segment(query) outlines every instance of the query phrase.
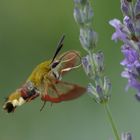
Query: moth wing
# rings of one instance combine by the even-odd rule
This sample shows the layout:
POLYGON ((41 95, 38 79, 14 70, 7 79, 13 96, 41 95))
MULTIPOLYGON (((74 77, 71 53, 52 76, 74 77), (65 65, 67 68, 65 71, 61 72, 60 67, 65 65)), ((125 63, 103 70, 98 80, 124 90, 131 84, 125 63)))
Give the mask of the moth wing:
POLYGON ((67 52, 62 56, 61 60, 62 58, 62 66, 61 73, 64 73, 75 68, 79 67, 81 64, 81 57, 79 53, 80 52, 73 51, 69 51, 71 52, 67 52))
POLYGON ((55 103, 59 103, 57 102, 72 100, 77 98, 84 94, 86 92, 86 88, 78 85, 76 84, 74 84, 66 82, 60 81, 56 81, 56 83, 48 87, 48 88, 45 94, 43 95, 42 96, 42 100, 45 101, 49 101, 55 103))
POLYGON ((59 64, 54 68, 54 71, 56 71, 60 74, 58 75, 62 75, 71 70, 77 68, 81 65, 81 57, 79 53, 80 52, 74 51, 69 51, 67 52, 66 52, 61 55, 60 56, 60 57, 55 60, 54 63, 55 64, 58 60, 59 64))

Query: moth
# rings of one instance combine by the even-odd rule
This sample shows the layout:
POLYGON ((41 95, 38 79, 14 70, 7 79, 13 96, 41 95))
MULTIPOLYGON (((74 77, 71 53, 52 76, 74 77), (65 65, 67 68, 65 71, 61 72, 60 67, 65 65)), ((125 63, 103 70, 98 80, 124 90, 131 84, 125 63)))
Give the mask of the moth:
POLYGON ((60 40, 57 46, 57 48, 52 58, 52 59, 43 62, 36 66, 36 67, 26 81, 21 87, 17 89, 7 97, 5 103, 4 101, 3 109, 9 113, 14 112, 17 107, 27 102, 29 102, 33 100, 39 96, 41 97, 41 99, 44 103, 41 109, 41 111, 44 107, 46 102, 57 103, 64 101, 67 101, 75 99, 79 97, 84 94, 86 90, 85 87, 80 86, 80 85, 62 81, 62 77, 68 72, 79 67, 81 64, 81 57, 78 51, 73 50, 65 52, 58 56, 58 55, 60 51, 63 46, 65 35, 63 35, 60 40))

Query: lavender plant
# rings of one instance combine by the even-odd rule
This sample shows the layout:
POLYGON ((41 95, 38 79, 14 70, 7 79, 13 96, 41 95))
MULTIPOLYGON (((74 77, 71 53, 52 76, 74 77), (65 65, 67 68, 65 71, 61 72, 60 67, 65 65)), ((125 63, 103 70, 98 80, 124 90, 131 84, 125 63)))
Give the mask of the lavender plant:
POLYGON ((83 67, 88 77, 91 79, 92 83, 89 83, 88 88, 88 92, 92 94, 94 99, 97 103, 104 103, 108 101, 110 97, 111 84, 110 81, 108 77, 103 75, 104 70, 104 66, 103 62, 104 60, 104 56, 102 52, 100 51, 96 53, 94 50, 96 46, 98 37, 97 38, 97 33, 93 30, 92 26, 92 22, 93 14, 92 8, 88 0, 75 0, 74 17, 76 22, 79 24, 80 28, 80 41, 82 46, 85 51, 87 51, 88 55, 82 58, 82 61, 83 67))
POLYGON ((119 140, 132 140, 132 136, 131 133, 127 132, 123 133, 122 132, 121 139, 119 140))
POLYGON ((119 140, 132 140, 132 136, 131 133, 127 132, 123 133, 122 132, 121 139, 119 140))
MULTIPOLYGON (((109 109, 108 103, 111 95, 111 83, 108 77, 106 76, 104 76, 104 55, 102 51, 95 52, 95 49, 97 46, 98 37, 92 26, 93 15, 93 11, 90 3, 89 0, 74 0, 74 16, 75 20, 79 26, 80 28, 80 37, 79 35, 80 42, 83 48, 87 53, 87 55, 86 56, 82 58, 82 64, 85 72, 91 82, 89 82, 87 89, 88 92, 93 98, 97 103, 104 105, 105 109, 106 112, 112 127, 114 133, 116 138, 116 140, 120 140, 120 138, 113 119, 111 113, 109 109)), ((122 140, 128 140, 123 138, 122 140)))
POLYGON ((117 41, 117 40, 121 40, 123 43, 121 50, 124 56, 124 60, 120 63, 124 68, 124 70, 121 75, 123 77, 128 79, 128 84, 126 89, 129 89, 127 88, 131 87, 137 90, 135 97, 140 101, 140 0, 136 0, 136 2, 135 2, 131 0, 121 0, 121 10, 123 14, 123 23, 121 23, 121 21, 117 19, 114 19, 109 22, 115 29, 116 30, 114 34, 112 36, 112 40, 117 41))
POLYGON ((132 136, 131 133, 129 133, 125 132, 127 133, 122 133, 121 138, 121 140, 132 140, 132 136))

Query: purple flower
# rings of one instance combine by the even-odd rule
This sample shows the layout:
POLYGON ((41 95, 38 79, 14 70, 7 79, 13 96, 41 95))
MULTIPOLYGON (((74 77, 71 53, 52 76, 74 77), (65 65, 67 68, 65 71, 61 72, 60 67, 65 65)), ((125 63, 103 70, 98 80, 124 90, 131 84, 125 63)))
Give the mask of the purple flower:
POLYGON ((126 27, 119 21, 121 20, 115 19, 114 19, 109 22, 111 26, 112 25, 116 30, 116 31, 112 36, 112 40, 118 41, 117 40, 119 39, 123 41, 125 41, 127 39, 127 35, 126 32, 128 32, 124 30, 127 30, 123 28, 126 27))
POLYGON ((127 45, 124 45, 122 48, 122 53, 123 53, 125 57, 123 61, 121 63, 122 67, 123 65, 125 69, 124 70, 121 75, 123 75, 121 76, 128 79, 128 83, 127 88, 127 90, 129 86, 130 87, 135 88, 138 92, 139 94, 140 90, 140 79, 139 81, 140 77, 140 62, 139 58, 140 58, 139 54, 136 50, 131 47, 127 45))
POLYGON ((120 63, 124 68, 124 70, 121 75, 123 75, 121 76, 128 79, 128 81, 127 90, 130 86, 131 87, 137 90, 136 98, 139 100, 140 100, 140 0, 137 0, 135 4, 132 4, 132 0, 121 0, 121 9, 124 16, 123 23, 121 23, 118 19, 114 19, 109 22, 115 29, 117 31, 112 35, 112 39, 116 41, 116 40, 120 39, 119 40, 123 41, 124 44, 123 45, 121 48, 121 50, 124 56, 124 60, 120 63))
POLYGON ((139 57, 140 57, 138 52, 136 52, 138 51, 134 49, 130 46, 126 44, 122 46, 122 53, 123 53, 125 58, 121 63, 121 65, 126 66, 126 67, 131 69, 134 65, 134 68, 136 66, 140 66, 139 57))

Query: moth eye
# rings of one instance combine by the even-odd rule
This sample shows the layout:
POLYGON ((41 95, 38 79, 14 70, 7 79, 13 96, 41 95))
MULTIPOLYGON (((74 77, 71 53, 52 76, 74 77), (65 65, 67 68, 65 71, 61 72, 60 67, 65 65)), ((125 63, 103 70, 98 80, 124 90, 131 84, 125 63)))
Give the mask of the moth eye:
POLYGON ((51 66, 53 68, 54 68, 61 62, 57 61, 55 62, 53 62, 51 66))

